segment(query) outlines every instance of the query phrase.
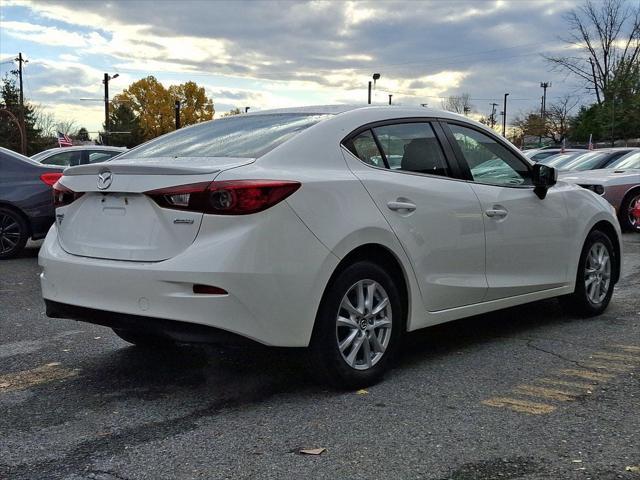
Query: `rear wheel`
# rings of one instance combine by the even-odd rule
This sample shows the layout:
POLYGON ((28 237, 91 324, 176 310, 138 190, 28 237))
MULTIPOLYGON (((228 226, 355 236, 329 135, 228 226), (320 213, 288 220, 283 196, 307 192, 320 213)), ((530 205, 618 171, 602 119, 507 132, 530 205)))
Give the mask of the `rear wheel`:
POLYGON ((620 223, 622 228, 627 231, 640 232, 640 190, 629 193, 623 200, 619 214, 620 223))
POLYGON ((0 259, 4 259, 14 257, 22 251, 29 237, 29 231, 27 223, 22 216, 14 210, 3 207, 0 207, 0 259))
POLYGON ((360 261, 348 267, 334 278, 325 294, 316 319, 316 325, 310 347, 313 368, 323 381, 341 388, 357 388, 367 386, 380 380, 389 365, 400 339, 404 322, 399 292, 392 277, 378 265, 367 261, 360 261))
POLYGON ((601 314, 607 307, 613 294, 614 282, 613 283, 615 263, 614 265, 615 256, 613 246, 609 237, 600 231, 592 231, 588 236, 583 247, 578 267, 575 290, 573 294, 560 298, 573 313, 584 316, 592 316, 601 314))
POLYGON ((119 337, 124 340, 139 347, 143 347, 147 348, 167 346, 175 344, 171 340, 158 336, 130 330, 118 328, 113 328, 114 333, 119 337))

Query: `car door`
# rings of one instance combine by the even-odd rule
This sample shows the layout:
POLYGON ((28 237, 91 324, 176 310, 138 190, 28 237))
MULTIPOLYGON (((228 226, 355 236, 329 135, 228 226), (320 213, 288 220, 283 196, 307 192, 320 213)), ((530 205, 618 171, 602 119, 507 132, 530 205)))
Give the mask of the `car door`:
POLYGON ((567 207, 560 189, 550 188, 543 200, 536 195, 531 179, 531 167, 498 138, 473 127, 459 123, 448 122, 448 136, 460 163, 466 171, 472 188, 481 203, 486 237, 486 272, 489 289, 485 301, 494 300, 558 287, 567 284, 571 247, 567 207))
POLYGON ((425 309, 432 312, 481 302, 486 293, 484 229, 480 205, 468 182, 453 179, 451 164, 447 162, 441 141, 437 136, 432 123, 422 120, 388 124, 378 124, 359 130, 344 143, 353 156, 347 163, 366 188, 395 233, 412 263, 420 288, 425 309))

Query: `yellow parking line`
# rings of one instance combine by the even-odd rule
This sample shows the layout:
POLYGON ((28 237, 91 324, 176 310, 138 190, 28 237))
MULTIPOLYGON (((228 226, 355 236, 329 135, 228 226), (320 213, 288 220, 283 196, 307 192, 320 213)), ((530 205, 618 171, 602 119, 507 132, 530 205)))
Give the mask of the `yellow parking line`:
POLYGON ((519 385, 513 389, 513 392, 518 394, 560 401, 573 401, 577 395, 563 390, 527 385, 519 385))
POLYGON ((508 408, 517 412, 535 415, 545 414, 553 412, 556 408, 555 406, 507 397, 494 397, 480 402, 483 404, 489 406, 501 408, 508 408))
POLYGON ((592 353, 591 357, 601 359, 614 361, 631 362, 640 362, 640 356, 631 355, 625 354, 618 354, 606 352, 597 352, 593 354, 592 353))
POLYGON ((640 353, 640 347, 638 346, 626 345, 622 345, 618 344, 620 345, 614 345, 614 347, 631 353, 640 353))
POLYGON ((613 372, 622 373, 627 372, 634 369, 635 367, 627 365, 615 364, 600 363, 590 362, 581 362, 581 366, 582 365, 588 368, 599 370, 605 370, 613 372))
POLYGON ((77 375, 78 371, 60 367, 60 363, 54 362, 33 369, 2 375, 0 377, 0 393, 26 389, 42 384, 71 377, 77 375))
POLYGON ((565 381, 556 379, 545 378, 541 378, 536 380, 538 382, 553 385, 565 386, 580 389, 589 390, 593 388, 593 387, 597 385, 596 383, 586 383, 565 381))
POLYGON ((565 369, 557 371, 563 375, 575 377, 582 378, 589 380, 600 381, 606 381, 615 376, 611 374, 599 373, 588 370, 565 369))

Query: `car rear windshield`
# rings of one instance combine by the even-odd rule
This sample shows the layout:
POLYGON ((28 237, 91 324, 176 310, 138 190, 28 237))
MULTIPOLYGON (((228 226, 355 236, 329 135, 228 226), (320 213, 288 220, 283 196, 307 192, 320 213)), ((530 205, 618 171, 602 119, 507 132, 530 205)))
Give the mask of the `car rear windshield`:
POLYGON ((248 115, 238 115, 207 122, 186 128, 161 136, 127 152, 117 158, 117 160, 168 157, 226 157, 257 158, 267 153, 302 131, 331 116, 327 114, 316 114, 284 113, 282 114, 248 115))

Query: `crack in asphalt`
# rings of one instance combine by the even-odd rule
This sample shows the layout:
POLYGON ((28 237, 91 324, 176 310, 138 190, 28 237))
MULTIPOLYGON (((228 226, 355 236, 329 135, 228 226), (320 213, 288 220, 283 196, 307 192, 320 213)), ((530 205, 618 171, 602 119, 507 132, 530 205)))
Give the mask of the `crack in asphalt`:
POLYGON ((534 339, 527 342, 527 347, 531 348, 538 351, 554 356, 562 360, 573 364, 582 368, 587 368, 582 365, 580 361, 571 359, 561 354, 543 348, 533 344, 534 339))

